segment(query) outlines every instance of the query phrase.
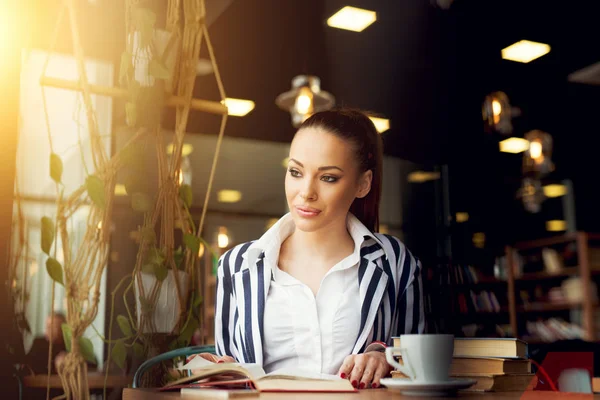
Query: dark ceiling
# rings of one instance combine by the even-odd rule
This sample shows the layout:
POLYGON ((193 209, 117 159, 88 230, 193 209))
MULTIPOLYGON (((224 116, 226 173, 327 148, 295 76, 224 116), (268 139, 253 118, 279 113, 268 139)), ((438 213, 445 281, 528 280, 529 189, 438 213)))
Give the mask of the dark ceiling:
MULTIPOLYGON (((468 232, 483 231, 496 244, 545 235, 544 221, 549 218, 562 219, 561 205, 549 201, 540 215, 527 214, 514 196, 520 182, 521 156, 498 152, 498 142, 501 138, 484 134, 481 116, 481 104, 485 95, 496 90, 506 91, 513 105, 522 109, 522 115, 514 120, 514 136, 522 136, 531 129, 543 129, 554 137, 554 158, 557 168, 550 180, 572 179, 576 189, 578 229, 600 231, 594 186, 597 170, 589 161, 597 157, 598 130, 595 118, 600 88, 567 82, 568 74, 600 60, 596 9, 591 1, 560 2, 511 0, 496 1, 456 0, 447 11, 428 1, 336 0, 317 1, 237 0, 210 26, 229 96, 253 99, 257 108, 244 119, 230 118, 227 135, 290 142, 294 132, 288 114, 277 108, 273 100, 280 93, 289 89, 291 77, 307 72, 321 77, 323 89, 334 94, 338 104, 360 107, 380 113, 391 119, 392 128, 384 134, 385 152, 429 167, 438 164, 449 164, 452 211, 467 211, 472 215, 468 232), (328 16, 347 4, 378 11, 378 21, 361 33, 328 28, 325 23, 328 16), (528 64, 502 60, 500 50, 522 38, 547 43, 553 48, 550 53, 528 64)), ((434 188, 413 186, 404 191, 412 200, 408 202, 407 224, 417 227, 430 217, 434 188)), ((201 132, 216 131, 216 126, 199 116, 192 120, 201 132)), ((199 94, 210 95, 210 77, 200 79, 199 94)))
MULTIPOLYGON (((522 109, 522 115, 514 120, 514 136, 522 136, 531 129, 544 129, 554 137, 554 158, 557 168, 551 179, 571 178, 576 190, 578 229, 600 231, 600 213, 596 212, 597 150, 600 140, 596 118, 600 95, 599 87, 567 82, 568 74, 600 60, 597 11, 594 1, 555 2, 535 0, 455 0, 448 10, 437 7, 432 0, 227 0, 207 0, 208 15, 213 15, 209 29, 228 97, 254 99, 257 108, 244 118, 229 117, 226 135, 290 143, 294 133, 289 115, 274 104, 276 96, 290 88, 291 79, 297 74, 314 74, 321 78, 323 88, 335 96, 338 104, 368 109, 390 118, 392 127, 384 136, 386 154, 410 160, 425 168, 445 163, 449 166, 452 211, 467 211, 472 215, 468 231, 483 231, 498 244, 544 234, 543 222, 556 207, 539 215, 526 214, 514 196, 520 181, 521 155, 499 153, 497 144, 500 138, 484 134, 481 116, 481 104, 485 95, 496 90, 506 91, 513 105, 522 109), (378 21, 361 33, 333 29, 325 25, 326 18, 347 4, 377 11, 378 21), (553 48, 550 53, 528 64, 502 60, 500 50, 522 38, 547 43, 553 48)), ((84 11, 87 16, 85 42, 96 56, 118 60, 124 37, 123 4, 116 0, 104 0, 87 6, 84 11)), ((426 204, 432 204, 433 185, 412 186, 403 189, 409 199, 406 224, 417 226, 433 212, 426 204)), ((217 133, 219 118, 195 112, 189 122, 189 132, 217 133)), ((196 97, 219 99, 213 76, 197 78, 196 97)), ((50 10, 33 22, 50 32, 55 16, 50 10)), ((69 40, 59 43, 65 48, 69 40)))

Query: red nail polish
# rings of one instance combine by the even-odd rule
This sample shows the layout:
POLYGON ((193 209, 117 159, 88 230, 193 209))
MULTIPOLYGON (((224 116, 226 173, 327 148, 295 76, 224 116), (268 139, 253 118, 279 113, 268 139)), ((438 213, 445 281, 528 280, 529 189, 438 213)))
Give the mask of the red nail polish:
POLYGON ((376 383, 372 383, 371 387, 373 388, 377 388, 378 386, 378 384, 376 383))
POLYGON ((360 389, 364 389, 366 386, 367 385, 363 382, 361 382, 359 388, 360 389))
POLYGON ((341 378, 344 379, 346 378, 346 374, 342 372, 340 375, 341 378))
POLYGON ((358 383, 357 380, 353 380, 352 382, 352 386, 356 388, 358 383))
POLYGON ((224 363, 224 361, 222 360, 218 360, 217 363, 224 363))

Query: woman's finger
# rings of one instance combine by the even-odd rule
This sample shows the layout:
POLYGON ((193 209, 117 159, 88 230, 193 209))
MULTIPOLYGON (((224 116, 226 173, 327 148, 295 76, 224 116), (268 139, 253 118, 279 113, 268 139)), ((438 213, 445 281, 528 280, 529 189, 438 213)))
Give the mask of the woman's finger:
POLYGON ((358 388, 367 364, 367 359, 364 354, 359 354, 354 357, 354 366, 351 373, 350 378, 351 383, 354 387, 358 388))
POLYGON ((363 389, 371 387, 371 383, 374 375, 379 366, 379 361, 374 357, 369 357, 367 362, 359 385, 359 389, 363 389))
POLYGON ((381 386, 380 379, 386 376, 388 376, 387 375, 389 371, 389 367, 386 365, 380 365, 375 372, 371 383, 371 387, 374 388, 378 388, 381 386))
POLYGON ((354 355, 350 355, 345 358, 339 371, 338 374, 342 379, 349 379, 352 369, 354 365, 354 355))
POLYGON ((226 355, 221 357, 220 357, 217 362, 220 363, 235 363, 236 361, 233 357, 226 355))

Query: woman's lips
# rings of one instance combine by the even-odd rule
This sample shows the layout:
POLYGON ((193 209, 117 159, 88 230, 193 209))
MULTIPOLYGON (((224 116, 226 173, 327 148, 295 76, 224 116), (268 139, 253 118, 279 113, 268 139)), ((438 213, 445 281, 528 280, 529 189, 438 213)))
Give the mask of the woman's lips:
POLYGON ((318 215, 321 211, 317 209, 310 207, 306 207, 296 206, 296 209, 299 215, 305 217, 314 217, 318 215))

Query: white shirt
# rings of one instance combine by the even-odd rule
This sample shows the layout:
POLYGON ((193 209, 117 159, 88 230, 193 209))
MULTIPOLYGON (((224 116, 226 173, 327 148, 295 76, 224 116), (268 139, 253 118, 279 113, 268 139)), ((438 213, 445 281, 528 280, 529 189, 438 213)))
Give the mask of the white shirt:
POLYGON ((265 304, 263 349, 264 359, 263 367, 267 373, 284 368, 301 368, 328 374, 336 374, 346 356, 351 354, 359 333, 361 313, 358 279, 358 266, 360 259, 360 249, 364 241, 364 236, 372 234, 350 213, 346 224, 355 244, 354 252, 331 268, 323 278, 315 297, 309 287, 287 273, 281 270, 277 266, 281 244, 291 235, 295 228, 291 215, 281 221, 276 235, 265 250, 265 261, 273 272, 273 278, 270 285, 265 304))

